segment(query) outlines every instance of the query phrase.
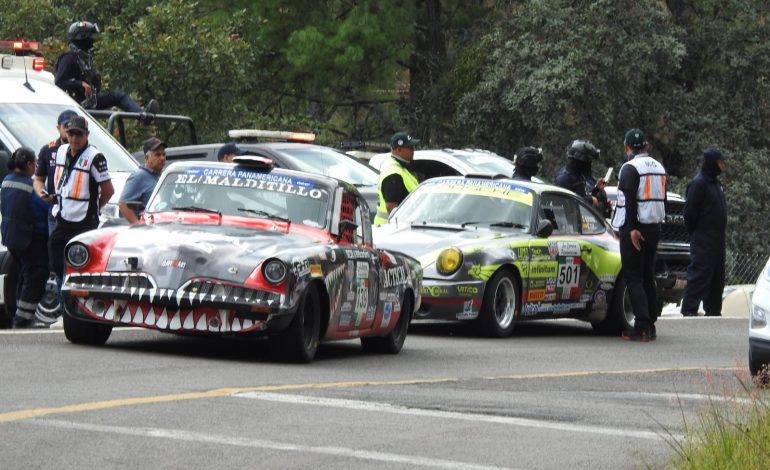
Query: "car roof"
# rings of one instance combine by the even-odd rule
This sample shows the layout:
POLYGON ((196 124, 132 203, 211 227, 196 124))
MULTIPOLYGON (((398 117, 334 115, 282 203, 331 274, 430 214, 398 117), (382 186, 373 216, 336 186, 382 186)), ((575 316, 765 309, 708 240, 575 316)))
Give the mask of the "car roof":
MULTIPOLYGON (((508 161, 512 164, 509 159, 490 151, 478 149, 430 149, 426 150, 415 150, 413 160, 435 160, 445 162, 451 162, 460 167, 464 172, 473 171, 472 165, 465 160, 472 158, 499 158, 508 161)), ((379 168, 388 156, 390 156, 390 153, 380 153, 371 157, 370 161, 370 165, 379 170, 379 168)))
POLYGON ((435 183, 438 180, 455 180, 488 181, 498 181, 510 184, 514 184, 531 190, 537 194, 541 194, 544 192, 549 192, 560 193, 573 196, 577 196, 573 192, 558 186, 551 185, 551 184, 528 181, 502 177, 483 177, 475 175, 469 175, 467 176, 449 176, 434 178, 427 180, 435 183))

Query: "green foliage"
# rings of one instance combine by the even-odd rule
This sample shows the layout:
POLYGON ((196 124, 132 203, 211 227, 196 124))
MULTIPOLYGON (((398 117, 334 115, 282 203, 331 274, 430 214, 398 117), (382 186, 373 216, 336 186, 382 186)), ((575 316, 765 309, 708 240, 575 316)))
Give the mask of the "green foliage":
POLYGON ((68 16, 67 11, 57 7, 51 0, 29 0, 21 2, 17 0, 0 0, 0 40, 10 40, 22 38, 35 41, 43 41, 50 38, 66 39, 67 23, 68 16))

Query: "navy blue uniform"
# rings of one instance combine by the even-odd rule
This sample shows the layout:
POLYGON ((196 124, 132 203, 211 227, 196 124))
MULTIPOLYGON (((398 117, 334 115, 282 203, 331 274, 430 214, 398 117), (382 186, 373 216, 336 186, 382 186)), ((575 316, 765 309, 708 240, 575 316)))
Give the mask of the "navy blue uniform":
MULTIPOLYGON (((56 164, 56 154, 62 142, 60 138, 42 147, 38 154, 35 171, 35 176, 46 178, 46 192, 49 194, 55 194, 54 179, 56 164)), ((52 213, 53 203, 50 203, 48 213, 48 220, 49 234, 53 229, 55 219, 52 213)))
POLYGON ((12 172, 3 180, 0 195, 2 218, 0 229, 3 244, 7 247, 19 269, 19 279, 17 287, 17 316, 24 319, 32 319, 38 304, 44 293, 45 285, 49 275, 47 242, 48 232, 47 220, 48 204, 34 193, 31 178, 17 172, 12 172))
POLYGON ((702 169, 688 186, 684 212, 685 224, 690 236, 690 263, 688 267, 688 282, 685 289, 681 311, 683 315, 696 315, 701 301, 707 316, 721 316, 723 290, 725 281, 725 258, 727 214, 726 203, 723 186, 717 177, 719 170, 714 161, 705 161, 702 169))
POLYGON ((128 94, 121 91, 99 92, 99 80, 87 79, 85 67, 90 69, 91 53, 70 51, 61 55, 57 60, 56 67, 55 82, 57 86, 65 91, 74 99, 88 108, 95 109, 108 109, 116 106, 125 111, 140 113, 141 109, 128 94), (85 105, 86 97, 82 82, 88 83, 93 87, 96 94, 96 102, 94 106, 85 105))

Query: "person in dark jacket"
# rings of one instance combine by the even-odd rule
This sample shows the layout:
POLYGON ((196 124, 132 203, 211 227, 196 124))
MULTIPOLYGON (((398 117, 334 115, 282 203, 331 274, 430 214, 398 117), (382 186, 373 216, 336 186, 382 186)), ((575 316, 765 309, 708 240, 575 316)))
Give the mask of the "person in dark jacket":
POLYGON ((556 185, 574 192, 584 199, 606 217, 609 217, 608 210, 609 206, 605 189, 606 183, 603 178, 597 180, 592 173, 592 161, 599 158, 600 152, 590 141, 578 139, 572 142, 565 150, 566 164, 558 170, 554 180, 556 185))
POLYGON ((9 159, 8 166, 12 172, 3 180, 0 192, 0 209, 2 216, 0 227, 2 242, 8 249, 19 270, 19 275, 16 296, 17 308, 13 322, 15 328, 47 328, 47 324, 39 321, 34 317, 38 304, 44 294, 45 286, 49 275, 47 242, 48 236, 48 203, 39 198, 33 189, 32 179, 35 169, 35 153, 30 149, 22 147, 16 150, 9 159))
POLYGON ((687 273, 687 283, 684 293, 681 312, 684 317, 696 316, 701 301, 707 316, 721 316, 722 298, 725 280, 725 255, 727 215, 726 201, 723 187, 717 176, 725 170, 727 156, 718 147, 710 147, 703 150, 701 170, 687 187, 684 214, 685 223, 690 239, 690 262, 687 273))
POLYGON ((56 154, 60 146, 68 142, 65 128, 65 124, 73 117, 78 114, 72 110, 64 110, 58 117, 56 127, 59 135, 57 139, 48 143, 41 148, 39 152, 33 181, 33 185, 35 192, 40 198, 49 203, 49 214, 48 219, 49 235, 53 230, 55 219, 52 212, 55 195, 54 179, 56 154))
POLYGON ((122 91, 101 91, 101 75, 93 64, 93 51, 94 39, 101 32, 96 24, 85 21, 79 21, 71 24, 68 30, 68 36, 69 50, 58 57, 56 64, 55 83, 86 109, 106 109, 117 107, 128 112, 141 113, 140 122, 147 124, 152 120, 152 116, 158 112, 158 104, 154 99, 148 100, 146 110, 143 111, 129 95, 122 91))
POLYGON ((513 162, 516 165, 512 177, 514 179, 529 181, 539 172, 540 166, 543 160, 543 156, 542 149, 529 146, 517 149, 513 162))

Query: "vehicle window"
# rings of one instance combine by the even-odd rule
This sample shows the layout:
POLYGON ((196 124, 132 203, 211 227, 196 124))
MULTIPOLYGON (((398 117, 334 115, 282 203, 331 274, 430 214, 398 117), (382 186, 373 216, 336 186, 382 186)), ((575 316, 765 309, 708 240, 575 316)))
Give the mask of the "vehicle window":
POLYGON ((469 167, 473 169, 473 173, 503 174, 501 175, 511 176, 515 167, 512 162, 500 156, 480 155, 464 156, 466 155, 457 155, 457 158, 466 163, 469 167))
POLYGON ((411 166, 418 175, 420 180, 423 181, 432 178, 446 176, 460 176, 460 172, 448 165, 438 161, 430 160, 414 160, 411 166))
MULTIPOLYGON (((56 125, 58 116, 62 111, 70 109, 82 115, 82 111, 66 105, 50 104, 12 104, 0 104, 0 121, 22 145, 33 149, 36 153, 43 146, 58 136, 56 125)), ((90 132, 89 137, 89 143, 93 145, 107 158, 109 171, 132 172, 137 169, 137 164, 124 148, 95 121, 88 114, 83 115, 88 122, 90 132)))
POLYGON ((209 159, 209 152, 195 152, 193 153, 167 153, 166 159, 170 162, 172 161, 195 160, 205 160, 209 159))
POLYGON ((360 203, 356 207, 354 215, 354 222, 357 226, 354 240, 356 244, 365 244, 364 218, 362 215, 362 209, 360 203))
POLYGON ((581 233, 580 232, 578 201, 566 195, 545 193, 541 196, 539 216, 541 220, 550 220, 554 226, 554 234, 561 235, 572 235, 581 233))
POLYGON ((265 218, 267 214, 290 219, 292 223, 296 223, 316 227, 326 227, 329 195, 327 189, 317 186, 314 182, 297 177, 264 173, 242 168, 209 168, 193 166, 166 174, 160 184, 158 191, 150 202, 148 212, 161 212, 193 207, 219 211, 224 215, 265 218))
POLYGON ((600 218, 595 215, 586 205, 580 204, 581 233, 585 235, 595 235, 605 233, 605 227, 600 218))
POLYGON ((330 148, 319 146, 309 146, 307 147, 282 147, 278 149, 285 156, 291 167, 302 171, 331 176, 358 186, 370 186, 378 184, 379 176, 377 171, 353 157, 330 148))
POLYGON ((459 179, 454 178, 437 178, 423 183, 404 200, 393 215, 393 219, 418 224, 469 224, 512 229, 519 231, 529 231, 532 214, 533 194, 531 190, 512 182, 493 180, 459 179))

